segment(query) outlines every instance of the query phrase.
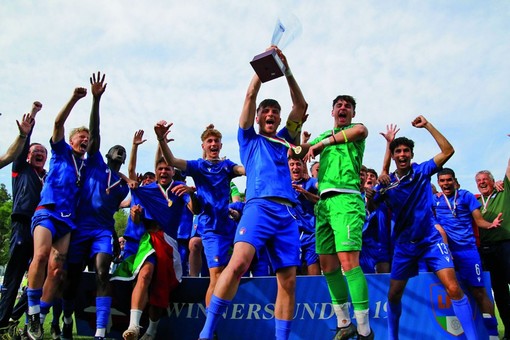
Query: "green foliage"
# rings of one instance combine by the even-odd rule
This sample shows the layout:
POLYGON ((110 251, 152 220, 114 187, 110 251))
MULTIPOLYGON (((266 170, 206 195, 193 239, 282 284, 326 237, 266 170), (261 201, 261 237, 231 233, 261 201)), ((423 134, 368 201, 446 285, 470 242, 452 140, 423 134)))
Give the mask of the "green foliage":
POLYGON ((8 192, 4 184, 0 184, 0 265, 4 265, 7 263, 9 255, 9 242, 11 231, 11 226, 10 228, 11 221, 10 217, 12 210, 12 201, 11 196, 8 192))
POLYGON ((128 217, 128 211, 125 209, 120 209, 114 214, 115 224, 115 229, 118 236, 122 236, 123 235, 126 228, 128 217))

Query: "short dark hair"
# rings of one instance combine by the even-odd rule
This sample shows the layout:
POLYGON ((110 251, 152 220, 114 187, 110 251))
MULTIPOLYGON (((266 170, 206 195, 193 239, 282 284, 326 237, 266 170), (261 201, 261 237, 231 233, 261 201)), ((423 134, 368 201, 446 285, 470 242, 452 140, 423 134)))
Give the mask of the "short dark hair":
POLYGON ((368 168, 366 172, 368 173, 372 173, 377 179, 378 177, 378 173, 374 170, 376 169, 370 168, 368 168))
POLYGON ((43 149, 44 147, 44 149, 47 155, 47 148, 43 145, 40 143, 36 142, 32 142, 29 146, 29 151, 32 147, 33 146, 41 146, 43 149))
POLYGON ((355 111, 356 107, 356 103, 355 98, 349 95, 338 95, 333 101, 332 107, 334 107, 338 101, 342 100, 347 102, 351 104, 353 108, 353 111, 355 111))
POLYGON ((408 146, 410 149, 412 153, 414 149, 414 141, 405 137, 399 137, 397 138, 396 138, 391 142, 389 147, 390 149, 391 154, 393 154, 396 147, 400 145, 408 146))
POLYGON ((451 175, 453 179, 456 179, 455 172, 450 168, 442 168, 437 174, 437 176, 438 180, 440 176, 443 175, 451 175))
POLYGON ((155 173, 149 171, 149 172, 144 173, 142 177, 143 177, 143 179, 151 178, 155 178, 155 176, 156 178, 155 173))
POLYGON ((257 110, 257 115, 259 111, 259 110, 266 107, 271 107, 276 108, 280 111, 281 111, 281 107, 277 100, 271 99, 264 99, 264 100, 260 102, 258 107, 257 110))
POLYGON ((295 154, 293 154, 288 156, 288 161, 292 160, 296 160, 301 162, 303 165, 304 163, 303 159, 299 157, 295 154))

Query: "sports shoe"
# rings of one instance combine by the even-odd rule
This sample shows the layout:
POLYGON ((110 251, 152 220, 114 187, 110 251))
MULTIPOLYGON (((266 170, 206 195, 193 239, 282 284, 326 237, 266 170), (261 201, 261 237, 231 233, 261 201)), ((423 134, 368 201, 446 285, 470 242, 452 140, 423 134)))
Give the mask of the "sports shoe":
POLYGON ((40 321, 40 313, 35 313, 37 314, 29 315, 29 320, 27 332, 28 338, 31 340, 42 340, 43 338, 43 328, 40 321))
POLYGON ((335 336, 332 340, 344 340, 349 339, 357 335, 357 331, 356 326, 352 323, 345 327, 337 328, 337 330, 335 336))
POLYGON ((375 336, 373 331, 374 330, 370 329, 370 333, 366 336, 364 336, 360 334, 358 334, 358 338, 356 339, 361 340, 373 340, 375 336))
POLYGON ((52 339, 55 340, 60 340, 61 336, 61 330, 59 325, 58 324, 54 324, 52 323, 50 327, 50 334, 52 339))
POLYGON ((155 339, 155 335, 147 334, 147 332, 139 339, 142 340, 153 340, 155 339))
POLYGON ((20 329, 18 334, 12 339, 19 340, 29 340, 28 335, 28 328, 27 324, 25 324, 23 329, 20 329))
POLYGON ((128 340, 138 340, 139 332, 140 327, 134 326, 130 326, 127 330, 123 332, 123 339, 128 340))
POLYGON ((61 340, 72 340, 73 338, 73 322, 72 322, 69 324, 68 324, 64 322, 62 327, 62 331, 60 337, 61 340))

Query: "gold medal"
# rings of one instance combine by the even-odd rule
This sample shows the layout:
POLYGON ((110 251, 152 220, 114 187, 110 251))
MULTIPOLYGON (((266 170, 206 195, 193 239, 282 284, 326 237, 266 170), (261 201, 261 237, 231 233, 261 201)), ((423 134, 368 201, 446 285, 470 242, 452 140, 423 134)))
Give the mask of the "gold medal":
POLYGON ((294 149, 295 154, 299 155, 301 153, 302 149, 302 147, 300 146, 296 146, 294 149))
POLYGON ((171 207, 173 205, 173 201, 169 199, 168 200, 168 207, 171 207))
POLYGON ((110 190, 108 187, 106 190, 106 194, 109 195, 110 194, 110 190))

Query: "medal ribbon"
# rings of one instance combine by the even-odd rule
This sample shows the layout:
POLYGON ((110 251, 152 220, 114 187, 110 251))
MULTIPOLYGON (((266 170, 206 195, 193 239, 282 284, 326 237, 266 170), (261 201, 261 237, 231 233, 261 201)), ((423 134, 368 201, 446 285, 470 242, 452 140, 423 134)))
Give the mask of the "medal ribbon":
POLYGON ((483 208, 482 211, 484 214, 487 210, 487 209, 489 202, 491 199, 495 194, 493 192, 491 195, 487 197, 487 200, 484 199, 486 198, 482 195, 481 194, 482 204, 483 208))
POLYGON ((84 162, 82 158, 81 163, 79 169, 77 163, 77 162, 74 154, 72 154, 73 163, 74 165, 75 171, 77 178, 77 184, 79 187, 81 180, 81 171, 84 165, 84 162))
POLYGON ((111 181, 111 170, 107 170, 108 172, 108 180, 107 184, 106 193, 108 194, 110 193, 110 189, 114 188, 115 186, 119 185, 122 180, 120 179, 114 183, 110 185, 111 181))
POLYGON ((453 210, 452 207, 447 196, 446 196, 443 191, 443 196, 445 199, 447 205, 453 216, 454 217, 456 217, 456 212, 457 202, 458 192, 456 189, 455 192, 454 199, 453 210))
POLYGON ((398 186, 403 179, 410 175, 411 171, 410 169, 409 172, 399 178, 398 175, 396 171, 393 173, 395 175, 396 181, 389 184, 387 187, 383 188, 380 189, 380 194, 384 194, 387 191, 398 186))
POLYGON ((172 205, 173 201, 169 198, 169 194, 168 192, 172 186, 174 182, 173 179, 172 181, 169 186, 168 186, 166 190, 158 183, 158 186, 162 194, 165 198, 167 201, 169 208, 172 205))
POLYGON ((288 148, 292 148, 293 151, 297 154, 299 154, 300 153, 302 149, 301 146, 296 146, 283 139, 276 137, 269 137, 264 135, 260 135, 263 137, 272 142, 278 143, 283 145, 287 147, 288 148))

